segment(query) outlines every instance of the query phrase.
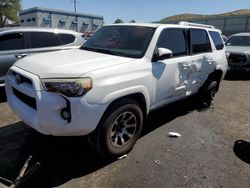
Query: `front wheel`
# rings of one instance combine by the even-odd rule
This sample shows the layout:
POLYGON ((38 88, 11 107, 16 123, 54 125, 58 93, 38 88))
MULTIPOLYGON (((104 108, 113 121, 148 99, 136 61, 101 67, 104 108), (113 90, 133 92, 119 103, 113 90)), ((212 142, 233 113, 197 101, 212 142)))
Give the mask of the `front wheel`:
POLYGON ((139 137, 142 129, 143 121, 143 114, 141 109, 139 105, 133 99, 126 98, 119 101, 114 104, 108 109, 97 128, 93 133, 89 135, 89 142, 92 147, 102 156, 106 158, 118 157, 123 155, 127 153, 131 150, 139 137))

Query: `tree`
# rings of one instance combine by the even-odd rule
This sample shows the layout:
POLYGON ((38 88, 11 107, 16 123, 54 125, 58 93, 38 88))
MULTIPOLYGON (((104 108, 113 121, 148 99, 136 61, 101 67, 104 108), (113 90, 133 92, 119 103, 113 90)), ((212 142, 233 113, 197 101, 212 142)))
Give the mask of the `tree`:
POLYGON ((123 21, 121 19, 117 18, 114 23, 116 24, 119 23, 123 23, 123 21))
POLYGON ((12 21, 17 22, 19 21, 19 17, 18 14, 21 8, 21 0, 0 0, 0 27, 4 27, 6 23, 7 19, 12 21))
POLYGON ((133 19, 129 22, 131 23, 135 23, 137 22, 133 19))

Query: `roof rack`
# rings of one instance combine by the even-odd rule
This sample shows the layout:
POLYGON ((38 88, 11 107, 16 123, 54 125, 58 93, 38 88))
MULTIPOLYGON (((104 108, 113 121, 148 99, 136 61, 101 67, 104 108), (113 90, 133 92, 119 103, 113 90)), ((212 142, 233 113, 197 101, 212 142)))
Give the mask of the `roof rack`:
POLYGON ((213 28, 214 30, 215 27, 211 25, 200 24, 196 23, 186 22, 182 21, 178 23, 180 24, 178 25, 189 26, 194 26, 208 28, 213 28))

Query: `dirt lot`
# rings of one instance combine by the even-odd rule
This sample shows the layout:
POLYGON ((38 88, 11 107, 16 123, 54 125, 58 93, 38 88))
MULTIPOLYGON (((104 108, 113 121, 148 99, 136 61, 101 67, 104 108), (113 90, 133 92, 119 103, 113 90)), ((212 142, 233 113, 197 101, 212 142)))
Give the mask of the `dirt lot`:
POLYGON ((0 176, 12 179, 17 175, 26 158, 31 154, 41 162, 41 166, 23 187, 61 187, 65 188, 72 187, 175 187, 250 187, 250 142, 250 76, 245 74, 231 74, 222 82, 220 90, 216 97, 213 105, 208 109, 201 109, 193 98, 167 106, 150 114, 148 125, 142 136, 126 159, 113 161, 106 161, 101 159, 89 149, 85 137, 63 138, 45 136, 41 135, 24 125, 10 110, 5 102, 0 103, 0 176), (183 136, 179 138, 167 138, 168 131, 177 131, 183 136))

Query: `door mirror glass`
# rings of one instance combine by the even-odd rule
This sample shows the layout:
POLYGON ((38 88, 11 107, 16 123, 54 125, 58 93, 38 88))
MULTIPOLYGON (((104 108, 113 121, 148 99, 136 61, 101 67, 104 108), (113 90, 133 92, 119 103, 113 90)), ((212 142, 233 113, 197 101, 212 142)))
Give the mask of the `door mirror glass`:
POLYGON ((172 51, 166 48, 158 48, 158 57, 161 59, 166 59, 172 57, 173 53, 172 51))

